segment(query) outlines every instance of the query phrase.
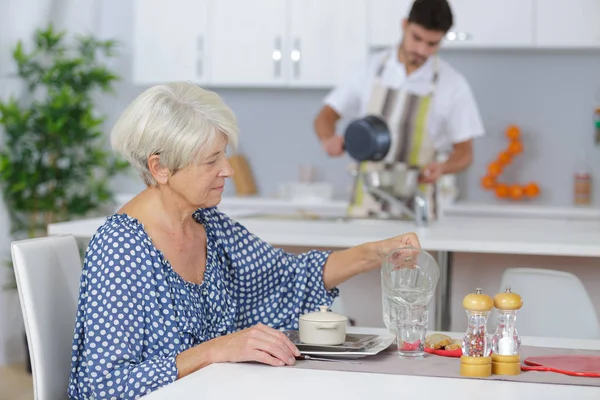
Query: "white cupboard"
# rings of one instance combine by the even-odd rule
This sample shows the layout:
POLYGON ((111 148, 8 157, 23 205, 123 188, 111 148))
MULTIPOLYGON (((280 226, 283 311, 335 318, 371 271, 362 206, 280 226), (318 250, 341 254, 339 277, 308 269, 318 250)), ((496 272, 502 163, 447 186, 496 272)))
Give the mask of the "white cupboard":
POLYGON ((541 47, 570 48, 600 48, 600 0, 536 0, 535 32, 537 45, 541 47))
POLYGON ((344 75, 366 56, 367 52, 365 15, 366 11, 366 2, 362 0, 290 0, 290 34, 288 38, 289 47, 286 52, 286 71, 289 75, 289 81, 292 86, 313 87, 325 87, 337 83, 341 75, 344 75))
POLYGON ((453 47, 468 48, 509 48, 530 47, 534 45, 534 28, 532 22, 534 18, 534 0, 449 0, 453 12, 454 24, 444 40, 444 47, 449 48, 453 47))
POLYGON ((368 5, 367 14, 367 39, 370 48, 374 49, 392 46, 398 43, 402 36, 402 20, 407 17, 412 5, 413 0, 370 0, 368 5))
POLYGON ((208 83, 210 70, 209 71, 207 48, 207 40, 208 34, 207 23, 209 19, 208 12, 208 0, 134 0, 132 59, 132 79, 134 83, 144 85, 180 80, 187 80, 199 83, 208 83))
MULTIPOLYGON (((378 48, 394 46, 402 39, 402 19, 408 16, 413 0, 170 0, 133 0, 133 83, 143 85, 176 80, 189 80, 206 86, 223 87, 285 87, 330 88, 369 52, 378 48)), ((454 24, 442 44, 443 49, 546 48, 600 48, 600 0, 449 0, 454 14, 454 24)))
MULTIPOLYGON (((443 43, 443 48, 498 48, 531 47, 534 43, 534 0, 449 0, 453 15, 454 23, 443 43)), ((402 19, 407 18, 414 0, 371 0, 367 13, 368 23, 368 43, 370 48, 377 48, 391 46, 399 42, 402 37, 402 19)))
POLYGON ((286 81, 283 69, 283 48, 286 37, 287 19, 287 6, 286 1, 276 0, 211 0, 210 37, 212 48, 210 60, 212 69, 210 85, 225 86, 280 86, 286 81))
POLYGON ((163 0, 134 0, 134 58, 133 79, 136 84, 151 84, 172 80, 189 80, 209 86, 230 87, 330 87, 338 81, 341 74, 366 55, 366 0, 179 0, 167 2, 163 0))

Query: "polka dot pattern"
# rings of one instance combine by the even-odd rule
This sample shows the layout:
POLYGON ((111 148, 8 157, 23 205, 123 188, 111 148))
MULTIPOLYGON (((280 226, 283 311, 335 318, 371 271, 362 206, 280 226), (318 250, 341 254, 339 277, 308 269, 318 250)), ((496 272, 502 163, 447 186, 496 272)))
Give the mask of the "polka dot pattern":
POLYGON ((109 217, 92 238, 86 252, 80 284, 79 300, 72 349, 72 365, 68 393, 71 399, 136 399, 176 380, 177 376, 176 356, 191 347, 220 336, 261 323, 279 329, 298 329, 298 317, 304 313, 317 310, 319 305, 330 305, 338 293, 338 289, 326 290, 322 278, 323 267, 330 252, 312 251, 298 255, 289 254, 262 241, 237 222, 232 220, 216 208, 196 210, 193 217, 206 228, 207 236, 207 260, 204 280, 200 285, 186 281, 173 270, 161 251, 154 247, 142 224, 136 219, 124 214, 115 214, 109 217))

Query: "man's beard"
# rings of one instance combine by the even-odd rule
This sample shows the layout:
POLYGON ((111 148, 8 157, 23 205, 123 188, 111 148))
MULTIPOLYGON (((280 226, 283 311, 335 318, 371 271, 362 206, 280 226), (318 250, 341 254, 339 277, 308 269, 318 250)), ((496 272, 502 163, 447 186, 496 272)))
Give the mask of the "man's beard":
POLYGON ((407 53, 407 61, 413 66, 419 67, 425 63, 427 59, 426 57, 423 57, 414 53, 407 53))
POLYGON ((407 52, 404 46, 404 44, 401 48, 402 53, 404 54, 405 62, 411 66, 415 67, 419 67, 425 63, 427 59, 426 57, 423 57, 415 53, 411 53, 407 52))

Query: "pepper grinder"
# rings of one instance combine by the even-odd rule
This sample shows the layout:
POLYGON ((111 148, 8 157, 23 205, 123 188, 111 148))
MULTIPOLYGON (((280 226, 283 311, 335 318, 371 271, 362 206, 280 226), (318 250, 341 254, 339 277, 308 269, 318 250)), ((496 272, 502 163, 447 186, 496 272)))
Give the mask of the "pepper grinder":
POLYGON ((492 371, 489 344, 487 333, 487 321, 491 310, 493 306, 493 302, 490 296, 482 293, 482 289, 477 288, 476 293, 472 293, 466 296, 463 300, 463 306, 467 314, 468 322, 466 333, 463 340, 463 345, 460 368, 460 375, 472 377, 486 377, 491 375, 492 371))
POLYGON ((497 326, 492 339, 492 373, 500 375, 519 375, 521 370, 519 351, 521 344, 521 340, 516 328, 516 316, 523 303, 522 299, 518 294, 511 292, 511 287, 506 287, 505 292, 497 294, 494 299, 494 306, 498 311, 498 317, 497 326))

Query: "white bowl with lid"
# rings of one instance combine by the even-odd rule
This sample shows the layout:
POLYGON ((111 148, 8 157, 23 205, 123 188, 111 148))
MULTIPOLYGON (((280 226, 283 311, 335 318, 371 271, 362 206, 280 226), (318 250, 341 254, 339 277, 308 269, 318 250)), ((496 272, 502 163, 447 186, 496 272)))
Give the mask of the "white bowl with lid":
POLYGON ((328 306, 320 306, 320 311, 313 312, 302 315, 299 319, 299 338, 302 343, 312 345, 339 345, 345 342, 346 336, 346 329, 347 317, 328 311, 328 306))

